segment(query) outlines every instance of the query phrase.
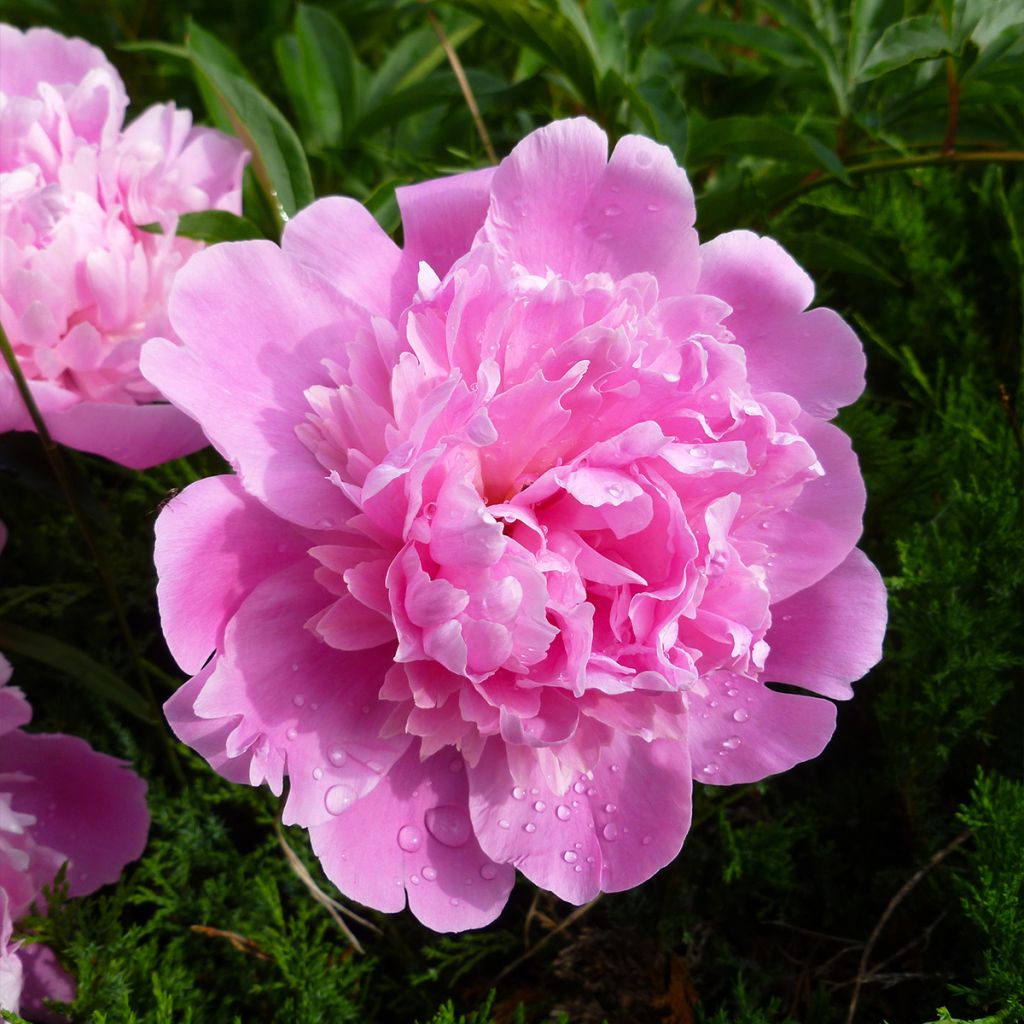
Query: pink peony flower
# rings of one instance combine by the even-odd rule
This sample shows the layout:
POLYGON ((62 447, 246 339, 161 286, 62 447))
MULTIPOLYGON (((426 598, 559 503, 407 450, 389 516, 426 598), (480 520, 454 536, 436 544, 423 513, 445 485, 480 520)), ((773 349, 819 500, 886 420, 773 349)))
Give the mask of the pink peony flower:
POLYGON ((190 679, 165 706, 175 732, 230 780, 289 789, 283 819, 306 827, 327 874, 347 896, 386 912, 404 907, 438 931, 483 926, 502 910, 515 870, 573 904, 639 884, 676 857, 689 827, 692 783, 753 782, 819 754, 835 728, 836 705, 880 656, 886 597, 878 572, 854 546, 861 532, 865 492, 848 438, 826 420, 863 390, 864 355, 855 334, 833 310, 811 309, 812 281, 774 241, 739 230, 698 246, 692 188, 666 148, 634 135, 621 140, 608 160, 606 135, 591 121, 554 123, 528 136, 499 167, 399 190, 406 248, 400 252, 358 203, 340 197, 317 202, 288 224, 281 249, 262 241, 219 246, 197 257, 176 279, 169 314, 182 345, 154 339, 143 350, 144 374, 201 425, 238 473, 196 482, 165 508, 157 525, 158 593, 166 641, 190 679), (797 695, 767 687, 778 680, 808 691, 797 695))
MULTIPOLYGON (((140 469, 193 451, 205 444, 201 430, 178 410, 160 401, 161 395, 139 373, 140 345, 153 335, 172 336, 166 315, 166 298, 175 273, 202 245, 173 235, 180 214, 212 208, 241 212, 241 175, 246 156, 239 143, 211 129, 192 126, 191 114, 170 104, 153 106, 122 131, 127 98, 119 76, 99 50, 80 39, 68 39, 48 29, 19 30, 0 24, 0 318, 51 434, 66 444, 140 469), (137 225, 160 222, 165 235, 142 232, 137 225)), ((34 429, 8 368, 0 361, 0 431, 34 429)))
MULTIPOLYGON (((12 943, 12 925, 40 898, 43 886, 50 884, 63 864, 69 864, 66 876, 71 896, 87 895, 119 878, 125 865, 140 856, 146 844, 150 817, 145 803, 146 784, 120 760, 98 753, 82 740, 65 734, 30 734, 21 730, 31 719, 31 709, 21 690, 8 685, 12 668, 0 654, 0 1008, 33 1016, 45 1013, 42 1002, 45 997, 67 1002, 74 998, 74 984, 46 945, 12 943)), ((6 530, 0 522, 0 552, 6 542, 6 530)))

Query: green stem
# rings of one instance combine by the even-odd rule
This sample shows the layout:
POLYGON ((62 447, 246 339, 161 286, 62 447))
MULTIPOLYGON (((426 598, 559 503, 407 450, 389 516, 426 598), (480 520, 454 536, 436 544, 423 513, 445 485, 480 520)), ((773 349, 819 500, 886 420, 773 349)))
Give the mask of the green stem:
MULTIPOLYGON (((1024 162, 1024 151, 969 151, 949 153, 943 152, 873 161, 851 165, 845 168, 846 174, 851 177, 931 166, 979 163, 984 164, 994 164, 1024 162)), ((841 181, 836 175, 825 174, 814 179, 802 183, 780 198, 776 207, 776 213, 795 199, 808 192, 841 181)))

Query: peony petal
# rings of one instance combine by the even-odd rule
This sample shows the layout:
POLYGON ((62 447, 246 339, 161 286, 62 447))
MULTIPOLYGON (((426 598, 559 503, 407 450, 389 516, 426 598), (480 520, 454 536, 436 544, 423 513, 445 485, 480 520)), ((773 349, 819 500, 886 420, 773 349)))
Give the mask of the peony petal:
POLYGON ((402 910, 407 893, 410 909, 421 922, 436 931, 449 932, 482 927, 492 922, 503 909, 515 879, 511 865, 497 864, 483 853, 473 833, 467 809, 467 782, 462 756, 448 748, 421 762, 415 745, 397 762, 375 790, 339 813, 333 820, 310 829, 313 849, 331 880, 347 896, 375 909, 391 912, 402 910))
POLYGON ((207 446, 208 442, 200 426, 182 411, 169 404, 119 404, 83 401, 62 409, 45 414, 46 425, 54 439, 74 449, 102 456, 133 469, 145 469, 189 454, 207 446))
POLYGON ((313 581, 313 568, 300 563, 264 580, 245 599, 225 630, 224 650, 194 702, 195 715, 208 719, 240 719, 229 740, 228 756, 252 749, 250 781, 256 784, 265 781, 278 792, 281 775, 287 770, 290 786, 283 821, 309 826, 329 819, 326 799, 333 786, 343 788, 355 799, 371 790, 409 743, 408 737, 379 738, 392 707, 376 698, 393 658, 394 644, 353 652, 336 651, 303 626, 331 597, 313 581))
POLYGON ((349 509, 339 490, 328 481, 326 471, 294 432, 310 412, 305 392, 311 385, 332 383, 321 360, 338 354, 359 328, 367 326, 366 315, 330 287, 325 280, 267 241, 219 244, 196 255, 178 274, 168 307, 171 320, 185 347, 157 338, 143 346, 142 371, 172 401, 197 419, 214 445, 238 468, 244 487, 274 511, 300 525, 326 530, 336 525, 349 509))
POLYGON ((156 523, 155 562, 159 577, 157 593, 162 626, 167 644, 179 665, 187 672, 197 673, 219 642, 225 625, 249 591, 260 581, 301 559, 311 545, 299 532, 267 510, 243 490, 236 477, 226 476, 209 477, 192 484, 165 506, 156 523))
POLYGON ((721 785, 755 782, 788 769, 821 753, 835 729, 836 707, 829 701, 813 697, 775 692, 758 682, 721 672, 702 679, 708 694, 702 696, 695 690, 688 695, 690 709, 688 729, 694 779, 702 783, 721 785))
POLYGON ((402 216, 406 272, 415 274, 420 261, 426 262, 439 277, 443 277, 457 260, 469 251, 478 230, 483 226, 490 198, 490 190, 495 171, 493 167, 397 188, 396 195, 402 216))
POLYGON ((658 740, 650 743, 617 733, 590 777, 575 774, 575 781, 564 794, 552 792, 536 759, 528 776, 512 777, 503 745, 491 739, 477 764, 469 767, 471 817, 482 848, 497 861, 512 863, 536 884, 577 905, 593 899, 601 891, 621 891, 642 883, 677 856, 689 827, 691 810, 690 761, 685 742, 658 740))
POLYGON ((637 135, 621 139, 608 162, 606 134, 592 122, 582 118, 556 122, 531 134, 517 146, 496 171, 484 237, 535 274, 544 275, 549 269, 576 281, 601 270, 621 278, 640 271, 656 275, 662 296, 690 293, 699 273, 694 196, 684 171, 678 167, 669 149, 637 135))
POLYGON ((825 307, 803 312, 813 299, 813 282, 777 242, 748 231, 732 231, 700 246, 701 272, 697 290, 725 300, 733 309, 723 322, 745 349, 749 377, 757 391, 782 391, 795 397, 809 414, 828 420, 839 408, 855 401, 864 388, 865 357, 862 346, 852 329, 833 311, 825 307))
POLYGON ((862 677, 881 659, 883 638, 887 621, 886 592, 880 573, 860 550, 854 549, 840 565, 820 581, 772 607, 772 626, 766 637, 771 650, 762 675, 762 679, 803 687, 816 693, 836 699, 848 699, 854 695, 850 683, 862 677))
POLYGON ((85 895, 118 879, 127 863, 138 858, 145 847, 150 818, 145 804, 146 784, 124 762, 95 751, 85 742, 75 737, 57 734, 31 734, 15 731, 6 735, 0 745, 0 775, 11 773, 3 785, 13 798, 12 806, 17 812, 35 815, 33 841, 53 849, 70 861, 68 878, 71 896, 85 895))
POLYGON ((371 214, 360 203, 345 197, 331 197, 319 200, 298 213, 286 226, 282 239, 282 249, 306 267, 323 275, 343 295, 372 313, 396 321, 416 290, 415 268, 402 264, 402 252, 381 228, 371 214))
MULTIPOLYGON (((75 980, 60 966, 51 948, 39 942, 20 946, 17 954, 23 965, 23 989, 21 995, 20 1013, 33 1021, 63 1024, 67 1018, 46 1009, 43 1000, 55 1000, 62 1003, 70 1003, 74 1001, 76 990, 75 980)), ((0 1000, 5 1009, 7 1005, 0 1000)))
POLYGON ((800 433, 813 448, 825 472, 823 476, 808 482, 789 510, 772 516, 767 527, 760 527, 753 519, 733 532, 736 537, 765 544, 768 548, 767 579, 773 602, 779 602, 822 579, 845 560, 862 533, 866 493, 857 458, 847 435, 834 426, 804 414, 796 421, 800 433))

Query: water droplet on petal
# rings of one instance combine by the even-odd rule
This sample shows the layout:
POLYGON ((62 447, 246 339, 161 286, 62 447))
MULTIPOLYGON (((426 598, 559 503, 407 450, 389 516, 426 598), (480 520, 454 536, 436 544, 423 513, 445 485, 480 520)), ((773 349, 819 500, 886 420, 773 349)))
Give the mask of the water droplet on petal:
POLYGON ((437 870, 430 866, 422 868, 422 875, 425 880, 430 881, 435 881, 437 877, 437 870))
POLYGON ((414 852, 420 849, 424 840, 420 829, 415 826, 407 825, 401 828, 398 833, 397 840, 399 847, 406 852, 414 852))
POLYGON ((302 707, 305 702, 304 696, 300 694, 296 694, 293 698, 293 704, 298 707, 302 707))
POLYGON ((290 741, 294 741, 297 737, 297 730, 293 727, 286 730, 286 738, 290 741))
POLYGON ((313 779, 319 781, 323 775, 323 770, 319 767, 313 768, 312 775, 313 779))
POLYGON ((325 793, 324 801, 326 810, 333 815, 341 814, 355 801, 356 795, 354 790, 349 786, 342 784, 331 786, 325 793))
POLYGON ((510 826, 510 822, 505 819, 499 819, 498 826, 503 829, 508 829, 510 826))
POLYGON ((702 770, 703 774, 712 775, 719 773, 720 767, 716 762, 709 762, 702 770))
POLYGON ((602 828, 602 835, 604 839, 610 842, 616 840, 619 834, 619 828, 615 823, 609 822, 602 828))
POLYGON ((565 805, 558 805, 555 812, 558 819, 562 821, 566 821, 570 818, 571 814, 570 808, 565 805))
POLYGON ((546 809, 546 805, 543 801, 537 800, 533 806, 535 811, 539 813, 544 811, 546 809))
POLYGON ((419 885, 421 881, 420 876, 416 874, 411 874, 409 881, 414 885, 419 885))
POLYGON ((578 854, 571 850, 565 850, 562 855, 562 859, 567 863, 571 864, 576 862, 578 858, 578 854))
POLYGON ((612 803, 607 803, 604 808, 605 812, 611 814, 617 812, 617 807, 612 803))
POLYGON ((486 863, 480 867, 479 873, 482 878, 487 881, 493 880, 497 876, 498 870, 497 865, 490 863, 486 863))
POLYGON ((749 712, 743 709, 737 709, 732 716, 733 720, 740 723, 747 721, 750 717, 749 712))
POLYGON ((726 692, 728 697, 734 697, 738 695, 739 691, 735 688, 729 688, 726 692))
POLYGON ((641 841, 643 846, 647 846, 651 844, 654 838, 650 835, 645 835, 641 841))
POLYGON ((339 767, 343 765, 347 760, 347 755, 345 751, 338 747, 334 747, 329 750, 328 754, 328 758, 333 765, 339 767))
POLYGON ((620 766, 616 764, 612 764, 610 767, 611 773, 618 773, 620 770, 620 766))
POLYGON ((530 834, 536 832, 536 825, 532 822, 527 822, 523 827, 524 831, 530 834))
POLYGON ((526 791, 523 787, 515 786, 511 792, 512 797, 517 800, 521 800, 525 799, 526 791))
POLYGON ((622 212, 620 207, 613 205, 611 205, 606 208, 604 212, 606 216, 611 217, 618 216, 622 212))
POLYGON ((451 906, 458 907, 460 904, 459 898, 453 897, 449 901, 451 906))
POLYGON ((455 848, 463 846, 468 840, 472 832, 470 820, 465 810, 452 805, 443 805, 427 810, 425 817, 426 827, 437 840, 448 847, 455 848))
POLYGON ((576 782, 573 787, 574 792, 578 794, 583 794, 586 790, 586 786, 585 782, 581 779, 576 782))
POLYGON ((741 745, 741 739, 737 736, 732 736, 722 741, 722 746, 728 750, 733 750, 737 748, 741 745))

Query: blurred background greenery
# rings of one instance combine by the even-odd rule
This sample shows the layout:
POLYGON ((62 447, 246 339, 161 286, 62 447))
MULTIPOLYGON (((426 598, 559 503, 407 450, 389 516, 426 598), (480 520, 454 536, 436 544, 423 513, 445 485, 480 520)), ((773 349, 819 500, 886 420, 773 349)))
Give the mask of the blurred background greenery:
POLYGON ((141 475, 72 453, 73 484, 136 643, 130 650, 100 576, 32 435, 0 437, 0 514, 11 533, 0 567, 0 640, 36 710, 36 728, 63 729, 134 761, 151 784, 152 844, 119 885, 85 901, 61 902, 23 928, 50 941, 80 982, 72 1019, 94 1023, 309 1022, 765 1024, 973 1020, 1014 1024, 1024 1018, 1024 563, 1021 362, 1024 310, 1024 0, 455 0, 437 3, 336 0, 313 6, 282 0, 0 0, 0 18, 18 25, 47 25, 101 45, 124 75, 135 111, 171 98, 225 129, 243 133, 257 154, 246 176, 246 221, 196 219, 188 229, 205 238, 277 235, 284 218, 319 194, 355 195, 400 239, 396 185, 482 165, 551 118, 587 113, 615 136, 637 130, 668 144, 694 180, 702 237, 743 225, 777 237, 818 282, 818 297, 856 325, 869 354, 869 391, 839 418, 858 450, 870 492, 864 546, 888 579, 892 608, 885 660, 858 688, 825 755, 783 777, 729 791, 697 786, 694 828, 679 859, 644 886, 577 912, 520 880, 504 915, 487 931, 453 938, 429 934, 409 916, 370 915, 379 931, 353 925, 365 952, 357 953, 283 851, 284 842, 332 897, 301 830, 277 836, 272 797, 222 782, 153 722, 147 689, 162 700, 181 679, 160 640, 150 559, 153 520, 168 494, 218 467, 210 451, 141 475), (456 50, 484 130, 476 123, 445 49, 456 50))

